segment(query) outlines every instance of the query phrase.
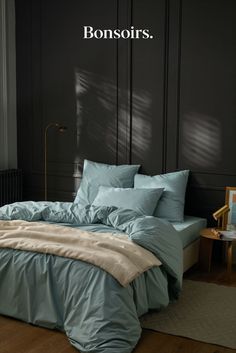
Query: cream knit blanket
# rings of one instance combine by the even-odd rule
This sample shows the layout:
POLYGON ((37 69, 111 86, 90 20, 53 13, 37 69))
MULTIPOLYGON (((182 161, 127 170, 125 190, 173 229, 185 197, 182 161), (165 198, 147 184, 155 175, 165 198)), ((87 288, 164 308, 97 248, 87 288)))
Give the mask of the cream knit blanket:
POLYGON ((41 222, 30 222, 18 220, 12 221, 0 221, 0 248, 11 248, 21 250, 52 254, 77 260, 81 260, 97 266, 108 272, 119 281, 122 286, 126 286, 139 275, 154 266, 160 266, 161 262, 149 251, 131 241, 126 234, 116 235, 112 235, 112 233, 103 233, 83 231, 79 229, 41 222))

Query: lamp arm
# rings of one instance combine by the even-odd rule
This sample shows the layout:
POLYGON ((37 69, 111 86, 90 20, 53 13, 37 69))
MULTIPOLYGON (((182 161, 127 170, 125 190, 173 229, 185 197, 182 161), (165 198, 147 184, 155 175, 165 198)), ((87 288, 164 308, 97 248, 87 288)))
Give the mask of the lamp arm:
POLYGON ((45 135, 47 135, 48 129, 51 127, 59 127, 60 126, 59 123, 55 122, 56 123, 49 123, 45 128, 45 135))
POLYGON ((52 125, 50 124, 45 128, 44 137, 44 198, 46 202, 47 200, 47 132, 49 128, 52 125))
POLYGON ((227 211, 228 213, 230 209, 228 205, 225 205, 213 213, 213 217, 216 221, 217 220, 227 213, 227 211))

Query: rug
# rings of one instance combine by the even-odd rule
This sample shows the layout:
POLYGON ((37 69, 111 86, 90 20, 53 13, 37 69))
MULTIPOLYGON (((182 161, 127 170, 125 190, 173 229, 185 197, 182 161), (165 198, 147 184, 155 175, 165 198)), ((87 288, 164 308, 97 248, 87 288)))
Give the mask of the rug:
POLYGON ((215 344, 230 348, 236 349, 236 288, 190 280, 183 280, 183 290, 179 300, 159 312, 154 312, 144 315, 141 319, 141 324, 143 328, 150 329, 161 332, 174 335, 181 336, 208 343, 215 344))

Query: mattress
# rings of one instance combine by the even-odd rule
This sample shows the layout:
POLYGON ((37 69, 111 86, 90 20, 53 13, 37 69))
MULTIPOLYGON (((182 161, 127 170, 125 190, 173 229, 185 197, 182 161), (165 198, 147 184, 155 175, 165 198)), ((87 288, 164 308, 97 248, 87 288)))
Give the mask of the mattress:
POLYGON ((207 222, 206 219, 192 216, 185 216, 184 221, 185 222, 173 222, 172 224, 174 227, 179 233, 180 238, 182 242, 183 248, 184 249, 190 245, 192 243, 198 239, 199 239, 200 235, 199 234, 201 229, 205 228, 207 226, 207 222))

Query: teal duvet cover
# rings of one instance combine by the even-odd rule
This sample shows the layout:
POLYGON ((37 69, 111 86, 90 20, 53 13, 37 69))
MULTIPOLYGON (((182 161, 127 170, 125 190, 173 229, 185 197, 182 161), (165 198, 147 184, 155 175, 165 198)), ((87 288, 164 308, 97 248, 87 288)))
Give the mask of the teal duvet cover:
POLYGON ((182 283, 182 246, 177 232, 170 223, 155 217, 141 215, 133 211, 111 207, 104 207, 88 206, 81 208, 77 205, 72 203, 48 202, 22 202, 4 206, 0 210, 0 220, 11 220, 20 219, 28 221, 41 221, 57 223, 98 232, 110 231, 115 237, 117 233, 125 232, 132 241, 154 253, 163 264, 159 267, 154 267, 145 272, 133 281, 126 287, 121 286, 112 276, 103 270, 89 263, 53 255, 4 248, 0 248, 0 314, 10 316, 37 325, 53 329, 58 329, 65 332, 72 345, 82 352, 101 353, 131 353, 140 338, 141 331, 139 317, 151 309, 160 309, 167 306, 169 302, 178 298, 182 283))

